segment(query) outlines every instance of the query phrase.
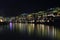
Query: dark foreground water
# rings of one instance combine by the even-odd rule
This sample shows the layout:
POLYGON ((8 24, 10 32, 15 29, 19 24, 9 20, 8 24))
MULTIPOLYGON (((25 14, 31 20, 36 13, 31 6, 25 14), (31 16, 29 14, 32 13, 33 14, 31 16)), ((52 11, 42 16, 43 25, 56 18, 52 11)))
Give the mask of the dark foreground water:
POLYGON ((10 23, 6 25, 0 25, 0 39, 3 40, 3 39, 6 40, 56 40, 60 39, 60 28, 56 28, 57 26, 56 27, 52 25, 52 26, 41 24, 36 24, 28 23, 30 24, 26 23, 10 23))

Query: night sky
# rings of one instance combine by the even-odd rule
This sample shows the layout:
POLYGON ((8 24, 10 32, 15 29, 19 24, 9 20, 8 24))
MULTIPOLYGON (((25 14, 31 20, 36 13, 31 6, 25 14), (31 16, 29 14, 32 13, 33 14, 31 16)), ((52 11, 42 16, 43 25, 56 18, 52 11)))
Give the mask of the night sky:
POLYGON ((23 13, 28 13, 37 12, 41 10, 45 10, 52 7, 59 7, 60 5, 59 6, 60 2, 60 1, 55 0, 51 1, 53 0, 48 1, 50 0, 0 0, 0 15, 3 16, 15 16, 19 15, 23 13))

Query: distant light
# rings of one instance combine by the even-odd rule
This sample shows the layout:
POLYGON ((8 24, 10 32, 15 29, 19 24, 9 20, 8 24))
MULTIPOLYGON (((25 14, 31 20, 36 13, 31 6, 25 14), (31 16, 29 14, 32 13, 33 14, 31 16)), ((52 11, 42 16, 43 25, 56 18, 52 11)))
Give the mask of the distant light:
POLYGON ((1 20, 0 18, 0 22, 3 22, 2 18, 1 20))
POLYGON ((29 17, 33 15, 28 15, 29 17))

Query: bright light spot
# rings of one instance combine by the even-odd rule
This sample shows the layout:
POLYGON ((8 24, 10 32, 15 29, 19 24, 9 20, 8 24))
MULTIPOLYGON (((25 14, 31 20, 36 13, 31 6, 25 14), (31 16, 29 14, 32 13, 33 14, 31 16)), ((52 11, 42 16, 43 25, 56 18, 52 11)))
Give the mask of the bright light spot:
POLYGON ((2 18, 1 20, 0 18, 0 22, 3 22, 2 18))

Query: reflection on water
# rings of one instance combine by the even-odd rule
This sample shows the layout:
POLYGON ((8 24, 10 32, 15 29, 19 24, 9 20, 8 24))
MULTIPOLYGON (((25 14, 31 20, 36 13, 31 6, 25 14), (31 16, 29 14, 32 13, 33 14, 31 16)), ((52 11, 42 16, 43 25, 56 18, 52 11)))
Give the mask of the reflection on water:
POLYGON ((34 35, 34 34, 38 36, 39 38, 39 36, 46 37, 59 38, 60 38, 60 35, 59 37, 60 30, 58 29, 53 26, 46 25, 42 24, 36 24, 28 23, 30 24, 26 23, 11 23, 8 25, 1 25, 0 28, 0 32, 5 31, 10 31, 15 32, 24 33, 22 34, 27 33, 29 35, 34 35))
POLYGON ((28 24, 27 28, 28 34, 32 34, 34 31, 34 24, 28 24))
POLYGON ((12 26, 13 27, 11 22, 10 25, 10 30, 12 30, 12 26))

